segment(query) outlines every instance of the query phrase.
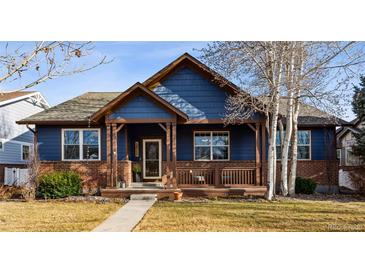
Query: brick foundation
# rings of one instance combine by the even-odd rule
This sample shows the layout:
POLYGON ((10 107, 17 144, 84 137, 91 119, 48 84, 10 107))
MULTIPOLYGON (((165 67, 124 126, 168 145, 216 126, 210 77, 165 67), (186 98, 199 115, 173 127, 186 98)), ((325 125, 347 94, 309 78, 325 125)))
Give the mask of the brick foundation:
MULTIPOLYGON (((106 187, 107 165, 106 161, 91 161, 87 162, 73 161, 42 161, 40 168, 40 173, 56 171, 74 171, 80 174, 83 181, 83 189, 85 193, 95 193, 97 189, 106 187)), ((338 161, 328 161, 314 160, 312 161, 298 161, 298 168, 297 175, 306 178, 312 178, 321 185, 326 186, 338 186, 338 161)), ((194 161, 177 161, 177 168, 213 168, 236 167, 240 167, 255 168, 255 161, 204 162, 194 161)), ((118 161, 118 179, 127 183, 132 182, 132 161, 118 161)), ((277 162, 277 181, 280 182, 280 161, 277 162)), ((266 174, 265 163, 263 166, 263 186, 266 181, 266 174)), ((163 164, 163 170, 165 170, 165 161, 163 164)), ((0 165, 3 169, 4 165, 0 165)))
MULTIPOLYGON (((83 161, 42 161, 40 165, 40 174, 56 171, 72 171, 76 172, 81 175, 83 187, 83 192, 93 194, 97 192, 100 187, 106 187, 107 165, 107 161, 91 161, 87 162, 83 161)), ((118 174, 120 174, 119 179, 130 180, 131 176, 131 161, 118 161, 118 174)))
MULTIPOLYGON (((297 161, 297 176, 307 178, 312 178, 320 185, 334 186, 338 187, 339 162, 336 160, 329 161, 325 160, 311 160, 307 161, 297 161)), ((279 160, 277 163, 277 182, 280 182, 280 175, 281 177, 280 169, 281 163, 279 160)), ((265 167, 267 165, 267 161, 264 165, 263 174, 264 182, 266 182, 267 171, 265 167)), ((276 184, 280 186, 280 183, 276 184)), ((289 166, 290 169, 290 163, 289 166)))
POLYGON ((5 167, 10 168, 27 168, 27 165, 23 164, 0 164, 0 184, 3 184, 4 183, 5 167))

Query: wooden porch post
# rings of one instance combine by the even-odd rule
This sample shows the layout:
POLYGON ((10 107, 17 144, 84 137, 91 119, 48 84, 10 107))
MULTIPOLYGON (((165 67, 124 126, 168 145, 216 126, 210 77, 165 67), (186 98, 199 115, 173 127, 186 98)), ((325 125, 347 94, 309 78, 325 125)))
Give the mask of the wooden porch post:
POLYGON ((260 128, 260 124, 258 123, 256 123, 255 131, 256 147, 256 158, 255 156, 256 162, 256 185, 260 185, 261 183, 261 172, 260 174, 261 169, 261 165, 260 148, 260 134, 259 136, 260 128))
POLYGON ((168 187, 171 183, 171 172, 170 168, 171 162, 171 123, 166 123, 166 171, 167 181, 167 185, 168 187))
POLYGON ((128 128, 126 124, 125 129, 125 153, 126 151, 125 158, 127 160, 129 160, 129 156, 128 143, 128 128))
POLYGON ((112 124, 112 139, 113 149, 113 153, 112 157, 113 159, 112 180, 112 187, 116 187, 117 177, 117 131, 116 124, 112 124))
POLYGON ((112 180, 111 175, 112 171, 111 158, 111 128, 110 124, 107 124, 106 129, 106 148, 107 166, 107 188, 112 187, 112 180))
POLYGON ((173 123, 172 124, 172 165, 173 177, 172 182, 174 187, 177 187, 177 183, 176 176, 177 176, 176 171, 176 156, 177 152, 176 141, 176 122, 175 122, 173 123))

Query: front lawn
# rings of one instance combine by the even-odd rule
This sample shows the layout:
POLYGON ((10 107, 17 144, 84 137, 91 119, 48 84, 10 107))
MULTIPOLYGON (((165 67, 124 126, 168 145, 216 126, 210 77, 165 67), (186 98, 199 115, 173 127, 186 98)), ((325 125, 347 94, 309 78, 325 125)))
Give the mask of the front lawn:
POLYGON ((52 201, 48 202, 38 201, 32 202, 0 202, 0 231, 49 231, 53 232, 74 231, 90 231, 103 221, 110 215, 116 211, 122 205, 114 203, 100 204, 89 202, 60 202, 52 201))
POLYGON ((200 203, 183 202, 179 203, 169 202, 159 202, 154 205, 135 229, 134 231, 365 231, 365 202, 312 201, 304 200, 289 200, 270 202, 264 200, 250 201, 222 201, 211 201, 200 203))

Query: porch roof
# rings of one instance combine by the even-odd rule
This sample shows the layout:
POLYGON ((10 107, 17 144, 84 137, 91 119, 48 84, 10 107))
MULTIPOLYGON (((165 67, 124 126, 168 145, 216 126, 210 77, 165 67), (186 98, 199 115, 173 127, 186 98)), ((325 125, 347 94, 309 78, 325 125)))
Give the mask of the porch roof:
MULTIPOLYGON (((188 120, 188 116, 185 113, 175 106, 171 104, 162 97, 159 96, 140 83, 138 82, 124 92, 119 95, 101 108, 91 116, 91 121, 99 121, 102 117, 111 115, 114 110, 122 105, 127 102, 131 98, 139 94, 140 94, 149 98, 155 103, 161 107, 169 112, 177 115, 181 117, 186 120, 188 120)), ((148 119, 151 112, 148 116, 143 118, 148 119)))

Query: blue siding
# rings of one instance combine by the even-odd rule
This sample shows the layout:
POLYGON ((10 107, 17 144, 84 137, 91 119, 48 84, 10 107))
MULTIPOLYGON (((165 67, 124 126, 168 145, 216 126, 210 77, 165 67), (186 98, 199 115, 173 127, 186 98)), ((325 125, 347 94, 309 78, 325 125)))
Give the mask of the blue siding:
POLYGON ((127 118, 173 118, 174 115, 166 110, 151 99, 146 97, 145 95, 138 95, 134 97, 121 106, 109 116, 110 119, 127 118))
POLYGON ((190 119, 221 118, 224 116, 225 108, 226 92, 223 90, 216 84, 202 76, 201 74, 188 67, 179 69, 162 81, 160 86, 155 89, 155 92, 188 115, 190 119))
POLYGON ((312 128, 311 131, 311 146, 312 160, 329 160, 334 159, 335 155, 335 139, 334 128, 312 128))
MULTIPOLYGON (((62 133, 62 128, 70 128, 66 126, 63 127, 61 126, 37 126, 38 134, 38 144, 39 156, 40 160, 45 161, 62 161, 62 141, 61 137, 62 133)), ((106 128, 102 126, 100 136, 101 134, 101 159, 104 160, 106 159, 106 128)))
MULTIPOLYGON (((0 163, 7 164, 25 164, 28 162, 22 160, 22 153, 21 155, 22 149, 22 144, 20 143, 16 143, 9 141, 3 143, 3 146, 4 150, 0 152, 0 163)), ((26 144, 28 143, 24 143, 24 145, 28 145, 26 144)), ((31 143, 27 144, 32 145, 32 143, 31 143)), ((32 146, 31 148, 32 151, 32 146)))
POLYGON ((12 140, 17 141, 31 143, 33 144, 34 138, 34 134, 30 131, 29 130, 13 138, 12 140))
POLYGON ((39 157, 41 161, 59 161, 62 159, 61 156, 61 127, 51 126, 39 126, 37 127, 38 133, 38 145, 39 157))
POLYGON ((226 130, 230 132, 230 144, 231 160, 255 160, 255 135, 253 131, 246 125, 233 126, 222 127, 224 126, 216 124, 218 125, 178 125, 177 130, 177 160, 184 160, 189 161, 193 160, 193 132, 197 130, 226 130))
MULTIPOLYGON (((218 125, 177 125, 177 160, 184 160, 189 161, 193 160, 193 130, 226 130, 230 131, 231 153, 231 160, 255 160, 255 133, 246 125, 229 126, 225 127, 218 125)), ((161 138, 163 146, 163 159, 166 160, 166 147, 165 132, 156 124, 130 124, 128 127, 128 142, 130 159, 134 161, 142 160, 142 142, 143 138, 161 138), (140 158, 135 158, 134 145, 135 141, 139 141, 140 148, 140 158)), ((41 160, 54 161, 58 161, 62 159, 61 154, 61 126, 38 126, 39 155, 41 160)), ((311 128, 311 146, 312 160, 319 160, 334 159, 335 155, 334 145, 335 143, 334 128, 311 128)), ((118 159, 121 160, 125 159, 125 127, 118 134, 118 159)), ((106 161, 106 131, 104 125, 101 129, 101 159, 106 161)), ((5 148, 20 152, 20 145, 6 143, 5 148)), ((19 155, 19 153, 12 153, 12 155, 19 155)))
POLYGON ((116 142, 118 142, 117 146, 118 160, 125 160, 125 127, 123 129, 118 132, 118 138, 117 136, 118 141, 116 142))

